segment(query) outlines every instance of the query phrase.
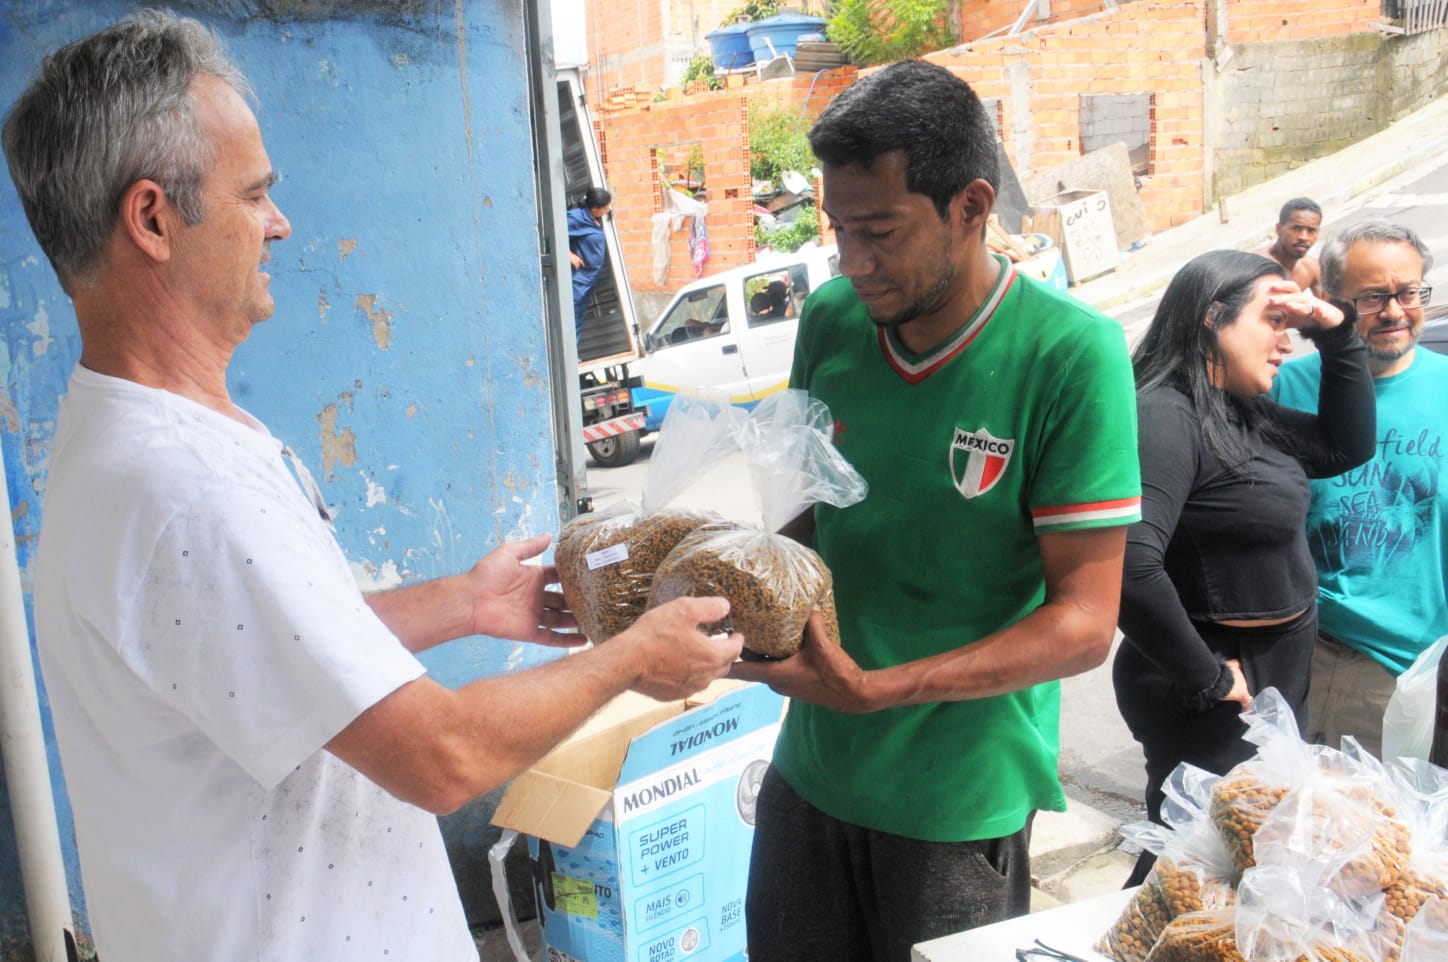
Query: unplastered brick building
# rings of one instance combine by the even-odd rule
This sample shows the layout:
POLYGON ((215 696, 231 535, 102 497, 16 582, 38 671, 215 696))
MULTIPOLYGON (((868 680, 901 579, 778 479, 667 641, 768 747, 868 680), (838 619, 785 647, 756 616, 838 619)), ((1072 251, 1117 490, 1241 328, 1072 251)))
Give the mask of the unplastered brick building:
MULTIPOLYGON (((959 0, 950 13, 967 43, 925 56, 967 80, 995 112, 1006 153, 1023 184, 1111 141, 1125 142, 1137 175, 1138 195, 1151 230, 1163 230, 1199 216, 1225 197, 1363 138, 1448 91, 1448 27, 1406 17, 1422 0, 1037 0, 1029 18, 1021 0, 959 0)), ((707 190, 708 274, 751 261, 755 257, 749 155, 748 102, 762 96, 797 112, 803 124, 811 124, 832 96, 855 80, 860 68, 850 67, 765 80, 749 72, 729 73, 723 90, 682 89, 640 71, 628 84, 595 91, 593 105, 629 274, 645 306, 694 278, 687 225, 671 233, 669 265, 661 284, 654 279, 653 214, 665 208, 664 181, 683 166, 698 164, 707 190)), ((607 58, 610 40, 590 31, 590 51, 607 58)), ((590 0, 602 13, 625 0, 590 0)))

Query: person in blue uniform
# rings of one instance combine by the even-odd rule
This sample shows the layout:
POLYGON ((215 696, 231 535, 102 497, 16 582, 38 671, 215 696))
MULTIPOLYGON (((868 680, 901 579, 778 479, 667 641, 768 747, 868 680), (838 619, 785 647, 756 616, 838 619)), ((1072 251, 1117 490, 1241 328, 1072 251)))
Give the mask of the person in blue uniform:
POLYGON ((575 313, 576 336, 581 337, 587 301, 605 264, 607 253, 602 223, 611 206, 611 192, 599 187, 591 187, 584 194, 581 205, 568 211, 567 218, 571 264, 573 269, 572 284, 575 313))

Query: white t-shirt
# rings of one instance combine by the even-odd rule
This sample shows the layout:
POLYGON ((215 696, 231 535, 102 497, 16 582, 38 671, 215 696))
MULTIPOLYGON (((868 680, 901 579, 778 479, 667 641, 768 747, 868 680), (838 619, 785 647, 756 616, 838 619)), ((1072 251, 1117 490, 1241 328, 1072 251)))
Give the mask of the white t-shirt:
POLYGON ((367 606, 330 528, 283 459, 282 446, 258 421, 245 425, 179 396, 77 368, 60 407, 35 570, 35 614, 39 654, 74 812, 84 887, 97 950, 106 962, 400 959, 450 962, 477 959, 435 816, 394 798, 322 747, 363 711, 424 670, 367 606))

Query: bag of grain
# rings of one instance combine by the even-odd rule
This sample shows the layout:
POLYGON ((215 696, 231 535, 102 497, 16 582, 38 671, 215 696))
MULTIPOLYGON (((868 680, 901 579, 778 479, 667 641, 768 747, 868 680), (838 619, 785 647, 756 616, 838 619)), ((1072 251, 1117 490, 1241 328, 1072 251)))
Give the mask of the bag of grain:
POLYGON ((1211 788, 1218 776, 1182 762, 1171 774, 1163 788, 1167 797, 1161 812, 1165 825, 1143 822, 1122 827, 1122 835, 1158 856, 1153 868, 1117 921, 1094 948, 1115 962, 1144 962, 1167 925, 1179 916, 1230 907, 1235 899, 1233 888, 1236 878, 1231 854, 1210 818, 1211 788))
POLYGON ((652 452, 641 499, 637 502, 622 502, 606 510, 579 515, 563 526, 555 554, 562 592, 587 638, 598 644, 630 627, 647 607, 654 573, 660 561, 687 535, 702 528, 726 528, 732 525, 714 512, 668 507, 681 493, 715 462, 737 450, 736 438, 741 412, 719 393, 687 392, 678 395, 669 409, 652 452))
POLYGON ((831 441, 833 423, 826 405, 793 388, 771 396, 755 408, 739 427, 739 446, 744 452, 764 523, 761 529, 744 528, 700 530, 686 536, 658 566, 649 602, 653 607, 678 597, 722 595, 730 601, 731 612, 715 629, 742 632, 746 651, 765 658, 785 658, 799 650, 807 618, 814 609, 823 611, 830 640, 839 643, 830 573, 815 551, 776 531, 818 501, 843 508, 864 498, 867 488, 863 479, 842 457, 831 441))

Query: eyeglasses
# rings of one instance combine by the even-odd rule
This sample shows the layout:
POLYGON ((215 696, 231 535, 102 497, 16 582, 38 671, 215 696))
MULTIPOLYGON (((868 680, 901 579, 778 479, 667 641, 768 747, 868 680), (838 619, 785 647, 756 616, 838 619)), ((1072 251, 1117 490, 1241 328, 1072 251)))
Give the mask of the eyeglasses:
POLYGON ((1036 939, 1032 947, 1018 948, 1014 951, 1017 962, 1030 962, 1034 959, 1048 959, 1054 962, 1088 962, 1083 958, 1051 947, 1036 939))
POLYGON ((1389 301, 1396 300, 1401 308, 1410 309, 1430 303, 1432 286, 1425 286, 1405 289, 1400 291, 1388 293, 1379 292, 1367 294, 1351 299, 1358 316, 1374 315, 1385 310, 1389 301))

